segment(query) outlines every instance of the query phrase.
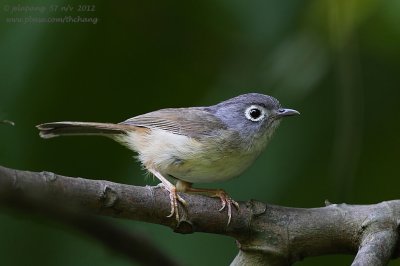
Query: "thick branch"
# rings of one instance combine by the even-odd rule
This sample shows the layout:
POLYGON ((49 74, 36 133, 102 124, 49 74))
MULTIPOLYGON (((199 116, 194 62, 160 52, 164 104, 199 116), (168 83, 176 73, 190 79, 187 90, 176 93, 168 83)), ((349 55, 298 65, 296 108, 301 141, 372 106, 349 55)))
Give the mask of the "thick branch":
POLYGON ((3 199, 17 193, 36 198, 54 199, 83 209, 87 212, 116 217, 125 218, 166 225, 181 233, 204 232, 222 234, 234 237, 238 240, 240 251, 232 265, 289 265, 305 257, 336 253, 357 254, 355 265, 385 265, 390 257, 397 257, 398 226, 400 219, 400 201, 396 200, 372 205, 361 205, 331 204, 325 207, 306 209, 280 207, 255 201, 241 202, 239 212, 234 210, 231 224, 227 227, 227 214, 218 212, 220 202, 216 199, 197 195, 181 194, 188 203, 188 208, 179 210, 184 215, 178 224, 174 218, 166 218, 170 210, 168 194, 161 188, 151 187, 138 187, 114 183, 107 181, 91 180, 61 176, 46 172, 39 173, 19 171, 0 167, 0 195, 3 199))
POLYGON ((31 213, 35 215, 40 214, 79 230, 102 243, 108 248, 118 253, 135 262, 139 262, 142 265, 152 265, 150 266, 167 265, 174 266, 179 265, 144 236, 134 232, 123 229, 106 220, 96 216, 86 214, 75 209, 72 210, 56 203, 44 201, 37 199, 32 201, 31 197, 25 197, 20 194, 14 197, 3 198, 0 202, 10 207, 22 210, 27 213, 31 213))
POLYGON ((3 169, 0 166, 0 205, 4 205, 8 207, 15 208, 36 215, 40 214, 79 230, 102 243, 108 248, 120 254, 133 261, 138 262, 142 265, 179 265, 144 236, 140 234, 120 228, 108 221, 97 216, 91 215, 84 212, 75 204, 66 204, 59 199, 61 201, 54 201, 45 193, 40 195, 37 193, 22 193, 16 186, 14 190, 7 190, 11 187, 3 186, 7 182, 1 174, 3 169))
POLYGON ((398 241, 398 228, 399 220, 392 220, 393 216, 389 213, 398 206, 390 206, 395 203, 393 202, 381 203, 382 209, 386 209, 386 211, 381 211, 370 215, 369 219, 365 220, 361 227, 365 229, 357 255, 352 265, 354 266, 363 265, 374 265, 378 266, 387 264, 395 251, 396 245, 398 241))
MULTIPOLYGON (((227 214, 218 212, 220 205, 220 200, 199 195, 184 195, 185 199, 190 207, 186 211, 180 205, 180 213, 185 215, 178 225, 175 219, 166 217, 170 214, 170 203, 168 194, 162 187, 141 187, 115 183, 102 180, 93 180, 63 176, 47 172, 35 172, 14 170, 0 166, 0 197, 16 196, 15 191, 31 198, 52 201, 58 201, 73 207, 89 213, 129 219, 165 225, 181 233, 190 233, 197 231, 216 233, 226 233, 227 214), (202 222, 208 220, 209 224, 202 222), (190 216, 190 221, 185 218, 190 216)), ((242 223, 238 221, 236 227, 242 223)))

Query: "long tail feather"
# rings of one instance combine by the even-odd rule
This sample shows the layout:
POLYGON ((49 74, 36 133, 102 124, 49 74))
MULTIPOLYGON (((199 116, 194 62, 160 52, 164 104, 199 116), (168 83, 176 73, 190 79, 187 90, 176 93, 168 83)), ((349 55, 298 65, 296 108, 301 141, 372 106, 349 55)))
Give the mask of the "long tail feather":
POLYGON ((124 134, 129 130, 129 126, 117 124, 107 123, 83 122, 62 121, 64 122, 56 122, 41 124, 36 126, 40 131, 39 135, 43 138, 50 138, 59 136, 64 135, 109 135, 124 134))

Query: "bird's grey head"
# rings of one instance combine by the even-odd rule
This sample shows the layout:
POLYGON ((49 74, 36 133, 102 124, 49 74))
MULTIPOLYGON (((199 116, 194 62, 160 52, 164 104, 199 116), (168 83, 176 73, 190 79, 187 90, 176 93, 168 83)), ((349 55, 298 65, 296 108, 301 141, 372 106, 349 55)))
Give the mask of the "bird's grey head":
POLYGON ((244 94, 210 107, 211 111, 225 124, 227 128, 232 129, 239 133, 242 139, 251 140, 252 143, 260 141, 265 142, 271 137, 274 130, 279 124, 281 118, 288 116, 299 114, 296 110, 290 109, 282 108, 278 100, 271 96, 255 93, 250 93, 248 94, 244 94))

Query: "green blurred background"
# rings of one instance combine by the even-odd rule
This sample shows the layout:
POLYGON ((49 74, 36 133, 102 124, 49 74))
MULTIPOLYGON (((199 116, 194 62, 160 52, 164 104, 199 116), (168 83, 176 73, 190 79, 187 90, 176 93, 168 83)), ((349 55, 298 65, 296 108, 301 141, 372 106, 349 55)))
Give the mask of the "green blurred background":
MULTIPOLYGON (((156 184, 152 179, 147 179, 130 151, 107 139, 82 137, 41 140, 34 125, 44 122, 66 120, 117 122, 159 108, 210 105, 245 92, 259 92, 276 96, 283 106, 299 110, 302 115, 284 121, 264 154, 239 178, 223 183, 205 185, 225 189, 237 200, 255 199, 279 205, 302 207, 320 207, 326 199, 336 203, 365 204, 400 198, 399 160, 400 136, 400 1, 359 0, 261 1, 132 1, 125 4, 99 1, 20 1, 2 0, 0 6, 0 118, 15 121, 15 126, 0 124, 0 164, 8 167, 37 171, 46 170, 65 175, 107 180, 135 185, 156 184), (64 17, 97 18, 97 23, 59 23, 17 22, 9 18, 64 17), (79 5, 94 5, 94 11, 78 12, 79 5), (25 6, 46 8, 41 11, 22 11, 25 6), (59 10, 69 4, 74 11, 59 10), (53 5, 59 6, 57 11, 50 10, 53 5)), ((66 226, 47 219, 7 209, 0 209, 0 265, 129 265, 128 260, 111 252, 94 240, 66 226)), ((234 240, 226 237, 205 234, 179 235, 164 227, 137 222, 105 218, 119 226, 145 234, 184 265, 228 265, 237 252, 234 240)), ((353 257, 342 255, 306 259, 297 265, 349 265, 353 257)), ((400 265, 396 260, 390 265, 400 265)))

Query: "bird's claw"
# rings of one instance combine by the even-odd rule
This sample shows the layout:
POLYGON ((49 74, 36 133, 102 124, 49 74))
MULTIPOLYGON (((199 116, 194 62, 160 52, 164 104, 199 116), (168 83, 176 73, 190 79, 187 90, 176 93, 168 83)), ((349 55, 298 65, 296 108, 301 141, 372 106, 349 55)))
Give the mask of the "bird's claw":
POLYGON ((169 187, 162 183, 161 182, 158 186, 162 187, 168 191, 169 193, 170 200, 171 210, 170 214, 167 216, 165 216, 169 218, 172 217, 175 213, 175 217, 178 222, 180 217, 179 216, 178 205, 178 201, 184 205, 185 207, 188 205, 186 201, 178 194, 175 186, 173 186, 169 187))
POLYGON ((239 204, 229 196, 226 192, 222 190, 218 190, 214 196, 215 197, 219 197, 221 201, 221 205, 222 205, 219 211, 219 212, 223 211, 227 206, 228 216, 228 220, 227 225, 229 225, 231 221, 232 213, 232 205, 235 206, 236 209, 239 210, 239 204))
MULTIPOLYGON (((222 212, 227 207, 228 216, 227 227, 230 224, 232 216, 232 204, 239 212, 239 204, 234 200, 224 191, 219 189, 217 190, 211 189, 213 190, 205 189, 199 189, 188 187, 185 192, 192 193, 198 193, 207 195, 212 197, 216 197, 220 198, 221 202, 221 207, 218 212, 222 212)), ((160 183, 158 186, 162 187, 168 191, 169 193, 171 208, 171 213, 166 217, 171 217, 175 214, 176 219, 179 223, 178 201, 186 207, 188 205, 186 201, 177 193, 177 188, 171 184, 166 183, 160 183)))

